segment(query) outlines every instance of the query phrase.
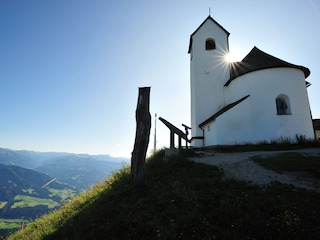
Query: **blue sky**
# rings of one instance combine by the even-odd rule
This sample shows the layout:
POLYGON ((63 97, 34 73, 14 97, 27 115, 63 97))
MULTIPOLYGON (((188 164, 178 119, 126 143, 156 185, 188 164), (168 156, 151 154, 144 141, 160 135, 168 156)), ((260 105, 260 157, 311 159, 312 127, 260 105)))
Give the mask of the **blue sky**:
MULTIPOLYGON (((208 0, 196 1, 186 0, 164 1, 58 0, 0 0, 0 147, 41 151, 60 151, 130 157, 134 142, 135 132, 135 112, 139 87, 151 86, 150 111, 153 118, 155 113, 179 127, 184 123, 190 126, 189 55, 187 54, 190 34, 198 27, 209 14, 209 6, 211 10, 211 16, 230 32, 229 41, 230 51, 235 53, 240 61, 255 46, 268 53, 291 63, 308 67, 312 73, 307 80, 312 84, 308 89, 313 118, 320 118, 320 66, 319 62, 320 50, 320 0, 242 0, 208 0)), ((169 146, 169 130, 158 120, 157 125, 157 147, 169 146)), ((153 147, 154 118, 149 146, 153 147)))

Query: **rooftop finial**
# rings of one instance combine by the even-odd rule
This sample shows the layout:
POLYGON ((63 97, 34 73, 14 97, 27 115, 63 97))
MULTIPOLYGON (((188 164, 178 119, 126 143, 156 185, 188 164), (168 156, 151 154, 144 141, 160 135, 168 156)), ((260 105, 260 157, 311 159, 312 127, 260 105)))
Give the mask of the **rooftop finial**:
POLYGON ((209 6, 209 16, 211 16, 211 8, 209 6))

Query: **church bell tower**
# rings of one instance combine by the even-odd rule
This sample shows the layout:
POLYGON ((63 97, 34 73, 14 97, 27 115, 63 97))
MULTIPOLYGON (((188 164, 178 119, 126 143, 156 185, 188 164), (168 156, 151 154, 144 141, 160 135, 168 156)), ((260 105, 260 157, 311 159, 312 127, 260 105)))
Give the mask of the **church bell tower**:
POLYGON ((226 30, 209 15, 204 21, 191 35, 188 53, 190 54, 190 77, 191 99, 191 128, 192 141, 191 145, 195 147, 203 147, 203 130, 198 126, 201 123, 224 106, 225 105, 224 96, 224 85, 228 80, 230 76, 230 64, 226 60, 226 55, 229 51, 229 45, 228 40, 229 32, 226 30))

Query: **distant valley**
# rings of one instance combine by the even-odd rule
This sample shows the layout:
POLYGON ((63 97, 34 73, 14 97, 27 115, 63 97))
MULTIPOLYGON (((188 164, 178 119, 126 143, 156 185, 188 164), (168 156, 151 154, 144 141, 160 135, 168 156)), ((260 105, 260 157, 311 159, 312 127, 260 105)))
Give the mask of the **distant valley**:
POLYGON ((67 201, 77 194, 90 188, 91 186, 104 179, 114 171, 121 169, 123 165, 129 163, 129 159, 123 158, 115 158, 108 155, 92 155, 82 154, 60 153, 51 152, 47 153, 28 151, 19 151, 0 148, 0 236, 17 227, 21 224, 21 219, 32 220, 41 215, 60 207, 63 202, 67 201))

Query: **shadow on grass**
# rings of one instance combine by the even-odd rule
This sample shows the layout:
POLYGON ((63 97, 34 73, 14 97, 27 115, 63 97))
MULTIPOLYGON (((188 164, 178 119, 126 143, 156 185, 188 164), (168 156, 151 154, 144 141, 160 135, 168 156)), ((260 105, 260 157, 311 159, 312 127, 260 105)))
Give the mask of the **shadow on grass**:
MULTIPOLYGON (((109 183, 102 183, 96 187, 96 193, 82 203, 77 205, 74 199, 70 204, 71 211, 63 213, 62 209, 56 212, 56 216, 52 220, 62 219, 58 225, 53 226, 51 232, 42 235, 40 239, 215 239, 315 239, 320 232, 318 221, 320 212, 318 201, 320 194, 275 183, 264 189, 246 184, 245 182, 232 180, 222 180, 223 172, 216 167, 188 161, 184 155, 176 156, 164 161, 164 151, 160 151, 151 157, 146 164, 146 183, 144 187, 137 189, 132 189, 130 185, 130 178, 129 167, 114 175, 109 183)), ((30 230, 41 232, 47 231, 34 225, 30 230)), ((28 238, 24 235, 24 239, 35 239, 38 237, 28 238)), ((48 225, 51 220, 47 220, 48 225)))
POLYGON ((309 176, 320 180, 320 156, 307 156, 300 153, 282 153, 277 155, 271 156, 258 156, 250 158, 255 162, 268 169, 275 171, 279 173, 288 172, 297 173, 301 173, 303 172, 309 175, 309 176))

